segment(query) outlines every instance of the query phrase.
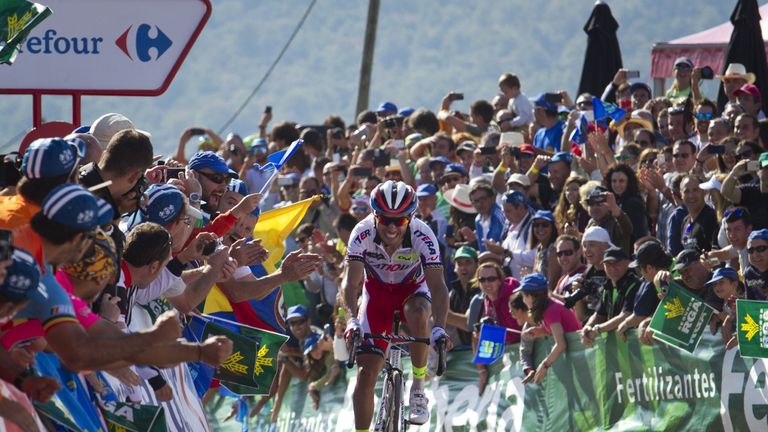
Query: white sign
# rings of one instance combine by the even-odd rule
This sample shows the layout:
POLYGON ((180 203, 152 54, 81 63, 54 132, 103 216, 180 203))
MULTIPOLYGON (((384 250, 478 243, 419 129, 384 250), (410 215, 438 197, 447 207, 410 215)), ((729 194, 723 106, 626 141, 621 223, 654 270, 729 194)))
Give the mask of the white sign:
POLYGON ((211 7, 209 0, 45 0, 45 4, 54 12, 33 30, 20 48, 20 52, 12 66, 0 65, 0 93, 69 93, 125 95, 158 95, 165 91, 210 15, 211 7))

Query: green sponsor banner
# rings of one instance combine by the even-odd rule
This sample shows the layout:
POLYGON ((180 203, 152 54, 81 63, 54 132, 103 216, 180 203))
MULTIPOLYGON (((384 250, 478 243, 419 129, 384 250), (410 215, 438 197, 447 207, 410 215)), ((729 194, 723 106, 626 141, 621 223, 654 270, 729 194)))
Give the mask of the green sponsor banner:
MULTIPOLYGON (((408 431, 488 431, 641 430, 691 430, 726 431, 768 430, 768 360, 742 358, 736 349, 725 351, 721 335, 705 332, 693 354, 662 343, 646 346, 638 341, 635 331, 629 331, 627 342, 623 342, 612 333, 599 335, 594 348, 584 348, 575 332, 566 335, 567 351, 551 366, 541 385, 523 385, 517 345, 510 346, 501 360, 490 366, 491 378, 484 394, 478 395, 478 374, 469 351, 449 353, 447 374, 426 384, 431 412, 430 424, 419 427, 411 426, 408 431)), ((314 410, 306 393, 306 384, 294 381, 285 397, 275 430, 269 428, 269 405, 257 417, 248 419, 251 430, 354 431, 351 395, 355 384, 355 373, 353 369, 333 385, 321 391, 319 410, 314 410)), ((210 421, 216 430, 240 430, 240 424, 232 420, 224 422, 232 403, 225 403, 210 421)), ((539 364, 554 346, 550 337, 536 341, 534 360, 539 364)), ((406 389, 410 383, 410 366, 405 361, 406 389)), ((380 393, 380 383, 376 389, 377 398, 380 393)))
POLYGON ((652 318, 650 326, 656 333, 662 335, 662 341, 691 353, 693 352, 707 325, 713 309, 700 299, 694 296, 684 288, 671 280, 668 291, 661 301, 652 318))
POLYGON ((52 13, 50 9, 42 5, 23 0, 4 0, 0 2, 0 64, 12 64, 19 50, 19 46, 26 38, 30 31, 52 13))
POLYGON ((167 426, 163 407, 158 406, 135 404, 116 402, 105 402, 101 407, 101 411, 107 423, 108 430, 112 432, 167 432, 167 426))
POLYGON ((760 301, 742 300, 740 299, 736 301, 737 316, 737 336, 740 355, 743 357, 762 358, 768 358, 768 302, 760 301))

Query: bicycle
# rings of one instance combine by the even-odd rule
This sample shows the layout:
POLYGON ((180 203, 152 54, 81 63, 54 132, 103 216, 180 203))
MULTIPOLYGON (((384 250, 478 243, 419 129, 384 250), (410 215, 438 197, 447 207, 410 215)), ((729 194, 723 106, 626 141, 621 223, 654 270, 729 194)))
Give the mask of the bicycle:
MULTIPOLYGON (((393 334, 376 334, 366 333, 362 335, 356 333, 352 335, 350 355, 347 364, 347 368, 352 368, 355 362, 357 349, 362 339, 379 339, 388 341, 389 346, 383 371, 384 379, 381 396, 374 421, 374 431, 381 432, 394 432, 405 431, 409 424, 403 409, 403 373, 401 363, 401 358, 405 350, 401 345, 416 342, 431 345, 430 338, 420 338, 398 335, 400 322, 399 311, 396 311, 394 317, 393 334)), ((438 349, 438 363, 436 375, 441 376, 446 368, 445 343, 445 338, 440 338, 435 342, 438 349)))

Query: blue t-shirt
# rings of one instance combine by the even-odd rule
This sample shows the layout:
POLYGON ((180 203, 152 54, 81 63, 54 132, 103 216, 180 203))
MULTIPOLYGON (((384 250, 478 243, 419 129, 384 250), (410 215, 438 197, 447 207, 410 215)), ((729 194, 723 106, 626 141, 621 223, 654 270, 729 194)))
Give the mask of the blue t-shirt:
POLYGON ((29 304, 22 309, 15 318, 22 318, 39 320, 46 332, 50 330, 54 325, 64 322, 69 322, 78 323, 75 314, 74 308, 67 293, 55 278, 53 270, 50 265, 46 265, 45 270, 45 274, 41 275, 40 282, 38 289, 33 291, 29 304))
POLYGON ((660 301, 657 295, 657 291, 655 285, 651 282, 644 280, 637 292, 634 305, 633 313, 638 316, 649 317, 653 315, 660 301))
POLYGON ((546 129, 543 128, 538 130, 534 136, 533 143, 534 147, 543 150, 547 150, 555 152, 559 152, 560 150, 561 141, 564 127, 564 122, 560 119, 555 125, 550 128, 546 129))

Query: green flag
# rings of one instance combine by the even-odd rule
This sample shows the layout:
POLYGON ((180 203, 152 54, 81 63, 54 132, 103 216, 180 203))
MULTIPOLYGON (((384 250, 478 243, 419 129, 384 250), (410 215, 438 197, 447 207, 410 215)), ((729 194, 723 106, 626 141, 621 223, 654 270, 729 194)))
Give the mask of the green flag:
POLYGON ((257 394, 261 395, 267 394, 277 373, 277 354, 281 346, 289 338, 284 335, 232 322, 223 322, 221 326, 215 321, 216 317, 207 316, 208 319, 213 318, 205 323, 201 341, 213 335, 222 335, 228 337, 233 343, 232 354, 218 367, 214 377, 223 382, 233 393, 253 395, 257 394))
POLYGON ((105 402, 101 407, 101 411, 107 423, 108 430, 111 432, 167 432, 167 426, 163 407, 159 406, 136 404, 117 402, 105 402))
POLYGON ((288 340, 288 337, 282 334, 255 328, 245 326, 241 328, 241 333, 248 337, 258 341, 259 345, 253 375, 253 379, 258 389, 262 391, 262 394, 268 394, 271 385, 277 374, 277 356, 280 349, 284 342, 288 340))
POLYGON ((742 357, 763 358, 768 358, 768 302, 762 301, 742 300, 740 299, 736 301, 737 318, 737 333, 739 352, 742 357))
POLYGON ((12 64, 19 50, 19 46, 26 38, 30 31, 52 13, 48 7, 24 0, 2 0, 0 3, 0 64, 12 64))
POLYGON ((223 335, 230 339, 233 343, 232 353, 216 370, 214 378, 221 380, 240 384, 248 386, 254 386, 253 376, 257 358, 258 344, 253 340, 237 332, 210 321, 205 324, 203 331, 202 341, 212 336, 223 335))
POLYGON ((80 427, 75 423, 70 414, 64 411, 62 406, 57 404, 58 398, 53 398, 45 403, 43 403, 32 401, 37 411, 46 417, 56 422, 63 427, 64 430, 75 432, 79 431, 80 427))
POLYGON ((714 309, 675 282, 671 280, 669 289, 654 313, 650 326, 656 333, 663 335, 659 340, 692 353, 707 326, 714 309))

